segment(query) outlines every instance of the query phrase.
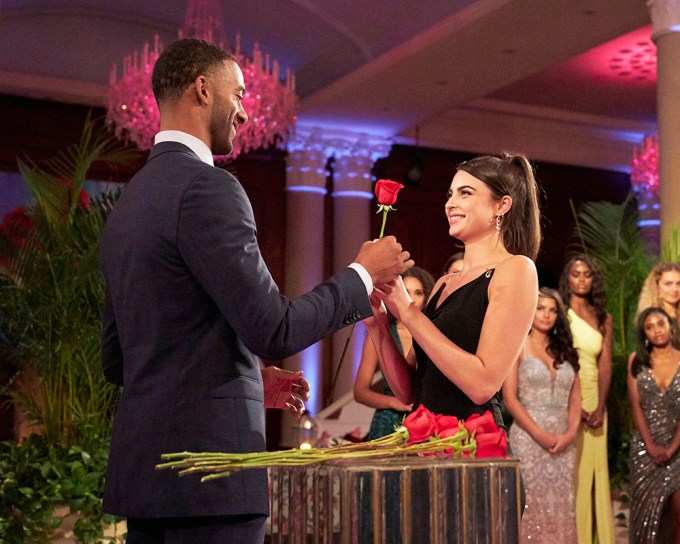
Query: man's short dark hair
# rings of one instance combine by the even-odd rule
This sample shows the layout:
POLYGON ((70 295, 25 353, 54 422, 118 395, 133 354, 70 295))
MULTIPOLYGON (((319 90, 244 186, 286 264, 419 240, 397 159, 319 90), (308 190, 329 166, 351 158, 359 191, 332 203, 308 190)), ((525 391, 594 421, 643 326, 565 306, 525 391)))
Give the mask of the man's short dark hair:
POLYGON ((152 87, 156 100, 159 104, 164 101, 179 99, 188 86, 192 84, 198 76, 207 74, 213 68, 222 66, 225 60, 235 60, 233 56, 216 45, 194 38, 184 38, 173 43, 162 52, 154 66, 152 76, 152 87))

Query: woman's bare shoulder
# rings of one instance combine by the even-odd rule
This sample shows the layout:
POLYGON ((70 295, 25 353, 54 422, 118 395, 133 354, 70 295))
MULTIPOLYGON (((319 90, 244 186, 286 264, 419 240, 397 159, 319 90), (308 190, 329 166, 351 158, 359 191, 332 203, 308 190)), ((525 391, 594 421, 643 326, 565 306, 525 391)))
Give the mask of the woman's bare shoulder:
POLYGON ((524 278, 529 282, 537 282, 537 273, 535 265, 533 261, 527 257, 522 255, 513 255, 499 263, 496 268, 493 279, 497 278, 501 280, 508 279, 519 279, 524 278))

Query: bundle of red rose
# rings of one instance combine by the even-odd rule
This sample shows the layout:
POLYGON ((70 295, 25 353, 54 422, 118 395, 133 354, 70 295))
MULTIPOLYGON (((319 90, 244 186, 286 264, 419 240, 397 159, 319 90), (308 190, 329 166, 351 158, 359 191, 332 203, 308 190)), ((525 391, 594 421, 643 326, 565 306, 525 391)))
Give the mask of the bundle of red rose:
POLYGON ((440 414, 435 414, 420 405, 417 410, 406 417, 403 424, 409 431, 409 446, 419 443, 431 441, 436 438, 443 439, 456 435, 462 426, 469 434, 468 441, 474 441, 476 448, 472 451, 465 451, 464 454, 478 458, 499 457, 507 458, 507 437, 505 431, 498 428, 491 412, 487 411, 483 414, 474 414, 465 420, 460 420, 454 416, 447 416, 440 414))
POLYGON ((296 449, 279 451, 246 453, 190 452, 163 454, 162 459, 167 462, 156 465, 156 469, 177 469, 180 475, 195 473, 208 473, 201 481, 224 477, 238 470, 276 466, 292 466, 312 464, 332 460, 390 456, 395 455, 433 455, 449 457, 466 457, 470 458, 507 457, 507 438, 505 432, 497 427, 491 412, 472 415, 466 420, 434 413, 421 406, 404 419, 403 425, 397 428, 393 434, 367 442, 355 443, 326 448, 296 449))

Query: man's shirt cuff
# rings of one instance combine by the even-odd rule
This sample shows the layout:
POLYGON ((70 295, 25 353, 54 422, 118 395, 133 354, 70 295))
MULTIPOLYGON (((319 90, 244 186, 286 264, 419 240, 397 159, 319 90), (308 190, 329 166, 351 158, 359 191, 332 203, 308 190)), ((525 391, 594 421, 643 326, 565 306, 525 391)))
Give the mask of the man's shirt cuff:
POLYGON ((371 294, 373 290, 373 285, 372 280, 370 275, 367 271, 364 266, 358 263, 354 262, 347 267, 351 268, 357 272, 366 287, 367 295, 371 294))

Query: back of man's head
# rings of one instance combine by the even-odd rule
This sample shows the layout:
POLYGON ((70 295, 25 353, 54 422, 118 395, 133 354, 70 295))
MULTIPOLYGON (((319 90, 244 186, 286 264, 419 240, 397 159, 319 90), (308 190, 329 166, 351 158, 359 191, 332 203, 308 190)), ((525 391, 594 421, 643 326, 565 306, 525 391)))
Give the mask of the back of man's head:
POLYGON ((175 101, 180 98, 189 85, 193 83, 198 76, 208 74, 211 70, 221 67, 225 60, 235 60, 233 56, 213 44, 194 38, 183 38, 173 43, 162 52, 154 66, 152 76, 152 86, 155 98, 158 104, 168 101, 175 101))

